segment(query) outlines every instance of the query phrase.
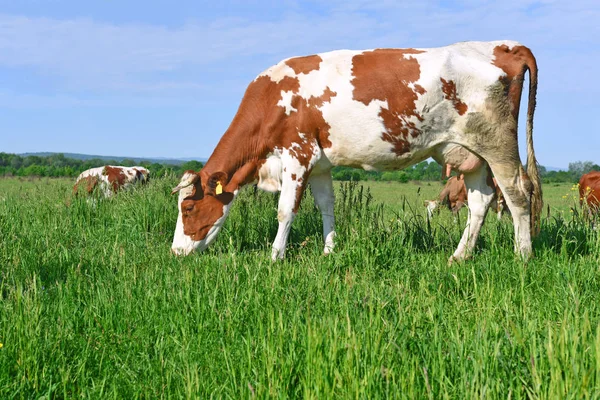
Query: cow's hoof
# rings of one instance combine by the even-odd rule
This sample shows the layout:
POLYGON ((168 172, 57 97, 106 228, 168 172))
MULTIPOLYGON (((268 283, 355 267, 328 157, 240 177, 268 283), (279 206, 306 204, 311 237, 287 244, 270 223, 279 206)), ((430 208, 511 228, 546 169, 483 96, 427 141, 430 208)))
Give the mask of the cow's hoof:
POLYGON ((334 251, 335 250, 331 247, 325 247, 323 253, 324 256, 326 256, 333 253, 334 251))
POLYGON ((459 256, 452 255, 448 260, 448 266, 450 266, 455 263, 458 264, 466 261, 472 259, 472 255, 469 254, 469 255, 459 257, 459 256))

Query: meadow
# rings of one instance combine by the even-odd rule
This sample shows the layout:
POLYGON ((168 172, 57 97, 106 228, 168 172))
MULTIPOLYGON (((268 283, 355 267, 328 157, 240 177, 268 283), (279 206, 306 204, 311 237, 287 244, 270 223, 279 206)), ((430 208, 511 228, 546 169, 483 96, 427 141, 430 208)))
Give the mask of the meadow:
POLYGON ((442 212, 428 224, 422 200, 435 198, 442 184, 348 183, 336 185, 337 249, 333 255, 322 256, 321 219, 308 192, 293 227, 286 259, 278 264, 270 262, 270 245, 277 229, 277 196, 248 189, 241 193, 217 242, 205 253, 176 258, 169 252, 177 214, 176 197, 169 194, 178 177, 153 179, 148 187, 121 194, 112 200, 91 202, 71 196, 71 179, 0 179, 0 398, 288 398, 573 399, 600 398, 600 235, 579 216, 577 195, 569 185, 546 185, 542 232, 534 241, 535 257, 525 264, 513 254, 513 228, 509 216, 500 221, 490 212, 472 260, 448 266, 447 261, 459 241, 467 217, 464 209, 456 223, 449 212, 442 212))

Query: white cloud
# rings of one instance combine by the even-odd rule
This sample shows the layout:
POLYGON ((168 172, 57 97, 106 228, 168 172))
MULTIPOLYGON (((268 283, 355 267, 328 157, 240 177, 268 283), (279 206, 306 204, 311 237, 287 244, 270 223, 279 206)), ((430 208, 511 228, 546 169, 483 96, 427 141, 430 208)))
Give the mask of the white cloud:
MULTIPOLYGON (((388 0, 332 0, 325 5, 315 2, 322 8, 318 13, 298 3, 260 20, 251 20, 241 15, 209 21, 191 22, 174 28, 147 24, 109 24, 86 18, 67 20, 6 15, 0 15, 0 67, 31 70, 53 83, 57 90, 66 93, 107 93, 145 96, 149 93, 167 97, 177 95, 202 96, 222 89, 220 81, 246 82, 273 63, 284 57, 342 48, 396 47, 413 46, 418 47, 437 46, 463 40, 516 39, 531 47, 539 60, 542 73, 570 75, 571 89, 563 87, 564 79, 543 83, 544 90, 577 90, 582 87, 589 89, 595 75, 593 68, 568 64, 570 58, 591 66, 599 63, 600 7, 591 1, 570 2, 521 0, 491 1, 463 0, 450 6, 441 1, 403 2, 388 0)), ((224 90, 243 91, 245 84, 238 88, 226 87, 224 90)), ((598 91, 597 83, 592 89, 598 91)))

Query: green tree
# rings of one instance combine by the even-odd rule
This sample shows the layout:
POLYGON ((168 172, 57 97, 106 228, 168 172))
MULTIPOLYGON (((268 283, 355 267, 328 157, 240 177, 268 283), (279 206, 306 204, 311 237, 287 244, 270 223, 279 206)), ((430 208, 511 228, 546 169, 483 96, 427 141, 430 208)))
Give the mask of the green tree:
POLYGON ((204 164, 200 162, 195 160, 191 160, 181 164, 181 169, 184 171, 190 170, 194 171, 198 171, 202 169, 203 165, 204 164))

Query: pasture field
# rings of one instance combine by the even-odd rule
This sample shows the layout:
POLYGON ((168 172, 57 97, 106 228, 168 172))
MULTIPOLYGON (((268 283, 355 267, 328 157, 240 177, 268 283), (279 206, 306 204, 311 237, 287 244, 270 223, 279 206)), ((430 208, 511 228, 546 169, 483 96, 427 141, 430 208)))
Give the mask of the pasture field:
POLYGON ((448 211, 427 224, 422 200, 436 197, 441 184, 402 184, 380 183, 336 185, 337 253, 322 256, 321 219, 308 193, 294 223, 286 260, 272 264, 269 247, 277 229, 276 195, 243 190, 217 242, 207 252, 177 259, 169 253, 176 220, 176 197, 168 195, 178 177, 154 179, 146 188, 120 194, 112 200, 91 202, 71 197, 72 180, 0 179, 0 398, 268 398, 487 398, 581 399, 600 398, 600 236, 569 208, 577 203, 569 185, 544 186, 546 203, 542 231, 534 243, 535 258, 525 264, 513 255, 513 228, 509 216, 500 221, 490 212, 473 259, 450 267, 446 262, 458 243, 467 216, 464 209, 457 224, 448 211))

